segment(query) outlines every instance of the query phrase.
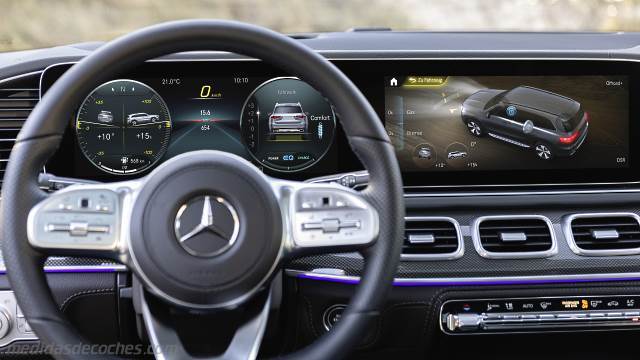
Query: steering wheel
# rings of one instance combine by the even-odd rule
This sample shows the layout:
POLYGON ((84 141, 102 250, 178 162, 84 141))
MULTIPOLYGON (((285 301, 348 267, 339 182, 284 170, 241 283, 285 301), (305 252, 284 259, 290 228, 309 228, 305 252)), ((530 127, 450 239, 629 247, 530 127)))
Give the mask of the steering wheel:
MULTIPOLYGON (((274 276, 290 259, 311 254, 358 250, 365 260, 362 278, 342 318, 332 330, 307 347, 288 356, 307 359, 340 358, 358 344, 370 321, 378 315, 395 273, 400 254, 404 212, 403 192, 398 163, 383 125, 366 99, 345 75, 323 57, 295 40, 261 27, 230 21, 191 20, 166 23, 139 30, 106 44, 73 66, 50 88, 28 118, 14 145, 2 187, 2 248, 10 282, 18 303, 32 328, 45 345, 86 343, 55 304, 42 269, 47 256, 74 256, 107 258, 123 263, 142 284, 142 314, 151 343, 158 349, 171 347, 172 353, 155 353, 159 358, 191 358, 176 329, 160 318, 151 303, 191 311, 225 311, 260 302, 259 311, 238 326, 222 358, 256 358, 266 324, 270 298, 265 295, 274 276), (110 183, 73 185, 51 194, 39 189, 37 179, 41 168, 60 145, 69 117, 85 95, 100 84, 149 59, 176 52, 195 50, 219 50, 242 54, 262 60, 304 80, 328 97, 334 107, 352 148, 371 175, 367 188, 360 192, 333 184, 313 184, 269 178, 242 157, 216 151, 195 151, 173 157, 140 179, 110 183), (189 252, 182 246, 179 227, 188 222, 193 230, 189 252)), ((82 358, 68 353, 64 358, 82 358)))

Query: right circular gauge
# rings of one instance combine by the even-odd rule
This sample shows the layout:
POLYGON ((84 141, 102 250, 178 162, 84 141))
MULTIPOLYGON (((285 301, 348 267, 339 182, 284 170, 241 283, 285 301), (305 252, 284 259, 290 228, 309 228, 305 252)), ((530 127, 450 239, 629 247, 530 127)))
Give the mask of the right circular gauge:
POLYGON ((276 171, 291 172, 303 170, 317 163, 327 152, 333 141, 336 124, 333 108, 326 98, 308 84, 296 78, 274 78, 260 85, 250 94, 243 106, 240 124, 243 138, 249 151, 256 161, 266 167, 276 171))

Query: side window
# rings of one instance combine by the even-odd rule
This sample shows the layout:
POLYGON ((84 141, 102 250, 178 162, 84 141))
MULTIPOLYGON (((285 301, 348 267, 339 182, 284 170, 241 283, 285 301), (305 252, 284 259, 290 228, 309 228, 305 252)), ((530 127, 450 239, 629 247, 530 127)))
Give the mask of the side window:
POLYGON ((491 111, 491 115, 495 115, 508 120, 515 121, 519 121, 518 119, 520 115, 521 109, 517 105, 509 104, 499 104, 495 109, 491 111))
POLYGON ((505 104, 503 104, 499 103, 490 109, 489 114, 493 116, 496 116, 503 117, 507 118, 506 113, 506 108, 505 104))

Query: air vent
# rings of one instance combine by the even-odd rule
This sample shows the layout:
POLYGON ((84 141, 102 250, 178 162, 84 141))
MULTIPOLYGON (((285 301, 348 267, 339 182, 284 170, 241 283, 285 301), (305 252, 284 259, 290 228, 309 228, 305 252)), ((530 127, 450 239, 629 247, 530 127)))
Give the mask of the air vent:
POLYGON ((593 214, 578 214, 572 215, 566 218, 564 227, 566 236, 572 250, 577 254, 591 256, 622 255, 627 255, 640 254, 640 217, 632 213, 597 213, 593 214))
POLYGON ((463 255, 464 249, 460 231, 457 221, 451 218, 443 217, 407 217, 405 220, 405 233, 402 257, 405 260, 426 260, 430 259, 437 260, 453 259, 458 258, 463 255))
POLYGON ((12 147, 18 134, 27 118, 39 100, 39 83, 40 73, 38 72, 3 80, 0 80, 0 179, 4 174, 12 147))
POLYGON ((491 216, 478 218, 473 225, 473 239, 476 249, 481 256, 488 258, 530 258, 547 257, 553 255, 557 252, 557 245, 551 222, 546 217, 535 215, 523 215, 519 216, 491 216))

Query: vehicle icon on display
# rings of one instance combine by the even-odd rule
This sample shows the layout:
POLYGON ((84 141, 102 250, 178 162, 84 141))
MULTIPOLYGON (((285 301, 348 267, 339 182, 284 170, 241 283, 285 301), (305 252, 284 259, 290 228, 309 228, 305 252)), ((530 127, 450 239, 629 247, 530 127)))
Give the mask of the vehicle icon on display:
POLYGON ((467 152, 463 151, 452 151, 448 153, 447 158, 450 159, 461 159, 467 157, 467 152))
POLYGON ((509 90, 485 89, 477 91, 468 97, 462 104, 461 113, 462 120, 471 134, 477 137, 488 136, 527 149, 533 149, 538 158, 544 160, 550 160, 556 157, 567 157, 575 154, 587 137, 589 116, 582 108, 580 103, 570 98, 549 91, 527 86, 520 86, 509 90))
POLYGON ((159 121, 159 115, 152 115, 145 113, 132 113, 134 114, 129 114, 127 117, 127 125, 129 125, 133 126, 141 124, 154 123, 159 121))
POLYGON ((428 147, 420 147, 418 151, 418 157, 422 159, 431 159, 432 157, 432 152, 430 148, 428 147))
POLYGON ((113 116, 111 111, 102 110, 104 111, 100 111, 97 116, 97 121, 103 123, 113 123, 113 116))
POLYGON ((295 103, 276 103, 273 111, 269 118, 269 131, 272 133, 306 133, 308 130, 308 119, 302 108, 301 102, 295 103))

